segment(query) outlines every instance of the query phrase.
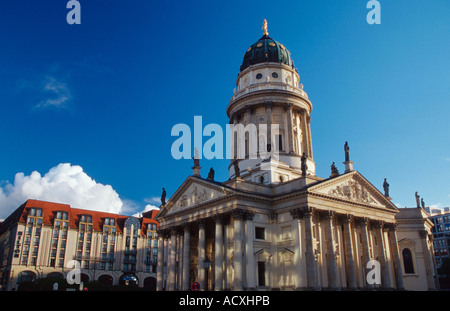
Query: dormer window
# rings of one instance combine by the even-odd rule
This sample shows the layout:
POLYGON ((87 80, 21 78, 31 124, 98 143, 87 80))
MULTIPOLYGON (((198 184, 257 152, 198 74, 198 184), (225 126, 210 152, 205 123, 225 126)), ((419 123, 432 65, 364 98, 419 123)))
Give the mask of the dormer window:
POLYGON ((92 223, 92 216, 90 215, 81 215, 80 222, 85 223, 92 223))
POLYGON ((93 227, 92 222, 92 216, 90 215, 81 215, 80 220, 79 229, 82 231, 88 231, 88 232, 92 231, 93 227))
POLYGON ((103 224, 103 232, 106 233, 110 233, 114 234, 116 231, 115 223, 115 219, 113 218, 105 218, 103 224))
POLYGON ((38 217, 42 217, 42 209, 38 208, 31 208, 28 214, 30 216, 38 217))
POLYGON ((113 218, 105 218, 104 221, 104 225, 111 226, 115 226, 115 219, 113 218))
POLYGON ((67 212, 59 211, 58 211, 55 216, 55 219, 62 220, 68 220, 68 214, 67 212))
POLYGON ((43 218, 42 209, 38 208, 31 208, 29 211, 27 219, 27 224, 31 226, 33 225, 40 226, 41 226, 43 222, 43 218))

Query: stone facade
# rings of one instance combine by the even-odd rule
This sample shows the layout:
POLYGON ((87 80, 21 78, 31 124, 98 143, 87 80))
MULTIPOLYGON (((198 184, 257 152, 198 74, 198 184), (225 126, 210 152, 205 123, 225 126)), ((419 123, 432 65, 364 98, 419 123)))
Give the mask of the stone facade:
MULTIPOLYGON (((232 159, 228 168, 230 180, 222 182, 201 178, 200 166, 194 167, 194 174, 186 179, 160 211, 156 218, 159 223, 158 246, 157 290, 188 290, 193 282, 198 282, 203 290, 278 290, 405 289, 432 288, 432 284, 424 285, 425 279, 418 278, 419 288, 405 280, 401 253, 403 245, 398 239, 408 232, 396 218, 399 211, 389 198, 382 193, 354 169, 347 152, 345 159, 345 171, 342 175, 334 169, 330 177, 322 178, 315 175, 316 167, 313 157, 311 132, 310 128, 312 105, 301 84, 298 72, 283 55, 291 55, 284 46, 265 35, 247 50, 227 112, 231 124, 243 128, 231 141, 232 159), (373 269, 377 269, 379 282, 372 282, 368 277, 373 269), (285 61, 270 62, 277 50, 285 61), (256 140, 251 142, 251 128, 254 124, 256 140), (278 126, 278 133, 271 129, 274 124, 278 126), (267 125, 267 132, 258 125, 267 125), (272 151, 268 157, 259 156, 272 151)), ((433 261, 424 261, 427 273, 432 270, 433 261)), ((411 234, 416 234, 424 228, 413 228, 411 234)), ((417 242, 417 236, 408 239, 417 242)))

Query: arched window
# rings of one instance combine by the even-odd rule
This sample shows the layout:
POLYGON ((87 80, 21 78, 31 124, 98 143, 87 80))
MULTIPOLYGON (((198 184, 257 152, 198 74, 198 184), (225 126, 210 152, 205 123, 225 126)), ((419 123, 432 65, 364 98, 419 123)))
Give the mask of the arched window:
POLYGON ((406 248, 404 248, 402 252, 403 261, 405 273, 408 274, 414 274, 414 269, 412 255, 410 249, 406 248))
POLYGON ((18 284, 26 282, 35 282, 36 280, 36 275, 34 272, 30 271, 23 271, 18 274, 17 284, 18 284))
POLYGON ((134 217, 131 216, 127 218, 125 222, 125 226, 128 230, 127 235, 129 235, 131 230, 131 224, 132 226, 133 224, 134 230, 133 234, 138 236, 140 228, 140 223, 138 219, 134 217))

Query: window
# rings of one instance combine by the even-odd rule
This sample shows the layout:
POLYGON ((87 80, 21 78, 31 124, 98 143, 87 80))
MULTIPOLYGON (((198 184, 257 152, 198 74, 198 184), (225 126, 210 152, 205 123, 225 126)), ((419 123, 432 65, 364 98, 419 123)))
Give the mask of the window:
POLYGON ((82 214, 81 219, 80 221, 84 223, 92 223, 92 216, 88 215, 83 215, 82 214))
POLYGON ((115 219, 113 218, 105 218, 104 221, 103 232, 107 234, 110 233, 110 234, 114 234, 116 230, 115 225, 115 219))
POLYGON ((265 262, 261 261, 258 261, 258 286, 264 286, 266 285, 265 278, 265 262))
POLYGON ((60 211, 59 210, 56 214, 55 218, 61 220, 68 220, 68 213, 66 212, 60 211))
POLYGON ((411 252, 408 248, 404 248, 402 252, 405 274, 414 274, 414 273, 413 261, 411 252))
POLYGON ((42 209, 33 208, 29 211, 27 219, 27 224, 30 226, 34 225, 37 226, 41 226, 43 221, 42 214, 42 209))
POLYGON ((282 135, 276 135, 277 137, 277 145, 278 151, 284 150, 283 149, 283 140, 282 135))
POLYGON ((260 80, 263 76, 261 73, 259 73, 256 75, 256 79, 260 80))
POLYGON ((31 208, 29 214, 28 214, 29 216, 42 217, 42 209, 36 208, 31 208))
POLYGON ((278 73, 274 72, 272 74, 273 79, 274 78, 278 78, 279 77, 278 73))
POLYGON ((265 228, 261 227, 255 227, 255 238, 258 239, 265 239, 265 228))

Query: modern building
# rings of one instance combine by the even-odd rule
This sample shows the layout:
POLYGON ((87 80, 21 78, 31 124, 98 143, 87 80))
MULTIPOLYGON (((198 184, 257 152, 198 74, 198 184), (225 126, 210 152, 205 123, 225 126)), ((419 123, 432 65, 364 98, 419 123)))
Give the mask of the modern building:
MULTIPOLYGON (((434 238, 434 253, 437 269, 441 268, 442 265, 445 260, 449 260, 450 256, 450 207, 446 207, 442 209, 431 209, 429 220, 435 225, 432 229, 432 233, 434 238)), ((440 279, 444 277, 444 275, 439 275, 440 279)), ((447 283, 449 281, 443 281, 447 283)))
POLYGON ((139 218, 89 210, 73 208, 69 205, 33 200, 28 200, 0 224, 0 273, 1 281, 0 286, 2 290, 16 290, 22 282, 34 281, 40 278, 53 277, 66 278, 69 272, 75 267, 80 269, 80 279, 84 284, 93 280, 98 280, 110 285, 133 284, 151 289, 156 287, 157 229, 158 224, 154 218, 158 211, 154 210, 145 213, 139 218))
POLYGON ((226 111, 233 129, 231 142, 232 158, 229 168, 229 180, 222 182, 215 181, 213 171, 205 178, 201 176, 200 160, 194 156, 193 175, 188 177, 162 207, 155 219, 159 222, 157 282, 157 290, 188 290, 195 281, 204 290, 238 290, 397 289, 435 289, 434 262, 429 260, 432 249, 430 226, 421 213, 414 213, 404 216, 418 222, 411 226, 396 217, 401 214, 391 200, 386 187, 383 194, 360 173, 353 169, 348 144, 345 144, 344 173, 340 173, 333 162, 330 176, 320 177, 316 175, 311 128, 312 104, 300 81, 300 76, 286 47, 270 37, 265 23, 263 36, 246 50, 236 83, 236 88, 226 111))

